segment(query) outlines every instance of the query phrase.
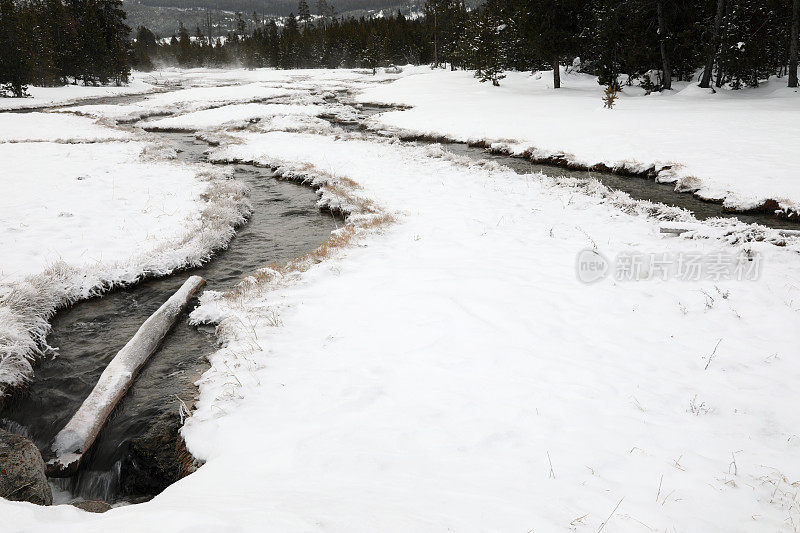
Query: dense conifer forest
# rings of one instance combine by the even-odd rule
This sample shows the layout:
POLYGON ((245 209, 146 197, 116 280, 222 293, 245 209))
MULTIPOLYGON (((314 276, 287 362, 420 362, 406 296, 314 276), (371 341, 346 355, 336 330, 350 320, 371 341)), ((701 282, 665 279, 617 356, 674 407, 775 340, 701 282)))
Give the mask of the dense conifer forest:
POLYGON ((554 70, 554 87, 560 86, 558 66, 567 65, 598 76, 600 83, 614 88, 635 81, 649 91, 669 90, 674 80, 696 80, 704 87, 725 85, 734 89, 757 84, 772 75, 786 76, 790 86, 797 86, 798 0, 488 0, 473 10, 462 0, 427 0, 423 16, 411 19, 399 13, 389 17, 353 18, 338 16, 336 7, 326 0, 299 1, 296 12, 278 19, 238 12, 236 30, 214 36, 214 27, 179 28, 173 36, 160 36, 141 26, 130 34, 120 0, 0 0, 0 84, 6 94, 23 96, 26 84, 47 85, 124 83, 131 69, 150 70, 166 64, 185 67, 222 66, 293 68, 379 67, 394 64, 430 64, 434 67, 475 70, 479 81, 500 85, 505 70, 554 70))
POLYGON ((28 84, 51 86, 78 82, 89 85, 127 82, 130 71, 128 55, 130 30, 126 23, 121 0, 0 0, 0 91, 15 96, 24 96, 28 84))

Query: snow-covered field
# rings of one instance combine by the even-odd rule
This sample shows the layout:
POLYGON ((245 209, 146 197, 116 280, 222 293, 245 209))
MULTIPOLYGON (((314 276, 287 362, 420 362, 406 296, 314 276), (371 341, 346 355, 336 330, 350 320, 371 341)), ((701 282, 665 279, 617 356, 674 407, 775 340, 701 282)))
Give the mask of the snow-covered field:
POLYGON ((645 96, 639 87, 625 87, 613 111, 603 108, 603 89, 591 75, 562 72, 563 88, 552 90, 552 71, 539 73, 509 73, 500 88, 478 83, 468 72, 418 71, 414 75, 389 85, 380 85, 363 92, 358 98, 365 102, 412 105, 412 110, 382 114, 374 126, 400 129, 417 134, 447 137, 462 141, 488 141, 505 150, 518 154, 529 152, 542 159, 556 154, 585 167, 598 164, 638 171, 651 167, 671 167, 658 176, 661 181, 674 182, 683 189, 695 191, 703 198, 722 200, 731 208, 751 209, 770 199, 778 201, 782 208, 800 213, 800 158, 797 151, 800 140, 800 91, 786 87, 786 79, 772 80, 759 88, 739 91, 719 91, 715 94, 684 82, 675 85, 677 90, 645 96))
POLYGON ((165 130, 178 131, 193 131, 213 129, 225 129, 240 128, 258 120, 262 120, 289 115, 296 115, 315 116, 327 112, 324 106, 289 104, 250 104, 231 105, 169 117, 148 122, 146 128, 153 131, 165 130))
POLYGON ((156 90, 157 81, 152 75, 144 73, 134 73, 129 84, 124 86, 102 86, 96 87, 77 85, 71 85, 60 87, 29 87, 29 98, 16 99, 10 98, 0 98, 0 111, 7 110, 33 108, 66 104, 87 99, 112 97, 146 93, 156 90))
MULTIPOLYGON (((188 448, 205 466, 148 502, 92 516, 67 506, 42 508, 20 503, 0 503, 5 525, 14 530, 378 531, 795 531, 800 527, 798 405, 797 322, 800 311, 800 239, 729 220, 696 221, 685 211, 636 201, 594 182, 516 173, 495 163, 470 161, 434 145, 410 145, 393 138, 323 129, 307 109, 226 113, 181 99, 181 116, 160 120, 213 136, 220 145, 210 155, 217 162, 245 160, 276 167, 288 179, 304 179, 320 189, 321 203, 351 213, 347 223, 324 247, 286 266, 267 268, 227 294, 207 293, 193 320, 216 322, 225 347, 211 357, 212 367, 201 379, 198 407, 183 429, 188 448), (606 277, 584 284, 575 268, 598 264, 599 254, 613 262, 606 277), (694 229, 680 236, 659 233, 663 224, 694 229), (697 257, 703 270, 684 270, 697 257), (242 118, 264 120, 243 129, 242 118)), ((236 82, 301 92, 284 99, 319 105, 326 92, 366 90, 357 99, 417 105, 416 109, 377 116, 372 125, 463 138, 504 140, 572 153, 588 161, 676 161, 710 185, 750 198, 771 197, 780 183, 789 202, 800 199, 786 178, 797 163, 784 157, 799 140, 785 91, 708 95, 626 96, 615 110, 606 111, 587 83, 554 96, 532 77, 515 76, 497 93, 462 74, 408 68, 398 81, 351 72, 189 71, 185 84, 205 87, 236 82), (759 131, 782 143, 771 150, 737 152, 730 162, 718 136, 686 133, 703 108, 731 122, 759 117, 759 131), (594 137, 601 124, 617 121, 640 129, 611 128, 616 141, 594 137), (665 151, 647 143, 657 126, 665 151), (670 115, 671 123, 651 124, 658 113, 670 115)), ((727 147, 742 146, 755 136, 755 121, 727 131, 727 147)), ((24 242, 76 238, 77 226, 60 229, 59 237, 31 237, 24 242)), ((96 117, 115 117, 116 109, 81 109, 96 117)), ((130 187, 124 197, 142 201, 140 188, 130 187)), ((109 196, 108 181, 99 180, 97 194, 109 196)), ((233 112, 249 102, 225 99, 233 112)), ((83 149, 111 149, 104 145, 79 145, 83 149)))
POLYGON ((276 87, 267 87, 262 84, 252 83, 235 86, 217 87, 192 87, 148 96, 141 101, 125 105, 88 105, 65 108, 60 111, 120 121, 135 121, 147 117, 180 113, 190 113, 233 104, 260 101, 296 95, 298 91, 276 87))
MULTIPOLYGON (((110 141, 115 140, 131 140, 135 138, 131 132, 104 126, 93 121, 73 115, 36 112, 28 113, 0 113, 0 143, 53 142, 70 143, 110 141)), ((22 163, 26 160, 3 159, 12 163, 22 163)))

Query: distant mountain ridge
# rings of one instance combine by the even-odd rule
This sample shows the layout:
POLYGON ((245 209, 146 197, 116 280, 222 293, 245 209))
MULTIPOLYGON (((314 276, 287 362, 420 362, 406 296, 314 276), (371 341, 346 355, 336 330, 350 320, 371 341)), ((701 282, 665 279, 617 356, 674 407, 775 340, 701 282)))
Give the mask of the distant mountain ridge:
MULTIPOLYGON (((260 14, 275 16, 286 16, 292 13, 297 13, 298 1, 294 0, 125 0, 124 5, 137 5, 155 7, 164 7, 184 9, 206 9, 220 11, 251 13, 256 12, 260 14)), ((336 0, 328 3, 333 4, 339 13, 358 10, 376 10, 405 7, 418 2, 404 2, 396 0, 336 0)), ((316 0, 307 0, 312 12, 316 12, 316 0)))
MULTIPOLYGON (((169 37, 177 32, 181 23, 192 33, 197 26, 206 34, 210 23, 212 37, 222 36, 236 28, 236 13, 242 13, 250 31, 254 12, 260 19, 273 17, 278 18, 287 16, 291 13, 297 14, 298 0, 123 0, 123 5, 128 17, 127 22, 134 30, 139 26, 145 26, 161 38, 169 37)), ((382 12, 386 15, 400 11, 407 16, 418 16, 424 8, 425 0, 325 0, 328 4, 334 6, 338 14, 345 17, 376 16, 382 12)), ((317 0, 307 0, 312 14, 317 14, 317 0)), ((484 0, 467 0, 467 6, 474 7, 484 0)))
MULTIPOLYGON (((191 32, 198 26, 206 33, 210 22, 212 26, 212 37, 223 36, 237 26, 235 13, 240 12, 249 24, 254 12, 261 18, 284 17, 297 12, 298 2, 294 0, 123 0, 123 7, 127 13, 128 23, 134 29, 143 25, 160 37, 168 37, 177 32, 181 23, 191 32)), ((339 15, 356 17, 374 15, 383 10, 384 14, 401 10, 405 15, 418 14, 424 6, 424 0, 411 1, 385 0, 334 0, 327 2, 334 6, 339 15)), ((317 13, 316 0, 307 0, 313 15, 317 13)))

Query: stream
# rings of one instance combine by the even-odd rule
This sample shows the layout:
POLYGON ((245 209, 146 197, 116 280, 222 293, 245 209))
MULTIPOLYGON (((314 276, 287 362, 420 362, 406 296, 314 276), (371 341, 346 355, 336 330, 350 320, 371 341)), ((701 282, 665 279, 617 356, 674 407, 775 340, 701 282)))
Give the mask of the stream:
MULTIPOLYGON (((35 371, 35 379, 24 395, 13 400, 2 414, 1 426, 31 437, 46 458, 54 438, 88 395, 106 366, 149 316, 175 292, 190 275, 200 275, 207 279, 206 291, 231 289, 247 274, 272 262, 285 262, 319 246, 341 222, 316 207, 317 196, 309 187, 276 179, 269 170, 245 165, 233 165, 234 176, 248 185, 254 212, 246 225, 240 228, 227 250, 221 251, 205 267, 180 272, 166 278, 145 280, 132 287, 116 290, 104 296, 79 303, 56 314, 47 343, 59 349, 55 357, 41 362, 35 371)), ((159 480, 159 473, 143 467, 137 457, 160 451, 148 449, 161 444, 158 433, 175 430, 181 399, 191 406, 196 393, 193 384, 207 367, 206 356, 217 349, 213 327, 192 328, 184 316, 169 334, 159 350, 146 365, 101 432, 78 475, 73 478, 53 480, 56 503, 77 499, 113 501, 152 496, 164 488, 166 481, 159 480), (150 439, 136 439, 154 432, 150 439)), ((191 134, 165 133, 159 135, 180 149, 179 158, 189 162, 201 161, 209 147, 191 134)))
MULTIPOLYGON (((0 427, 31 437, 47 459, 52 439, 82 404, 110 360, 123 347, 147 318, 178 289, 189 275, 200 275, 207 279, 207 290, 231 290, 245 275, 272 262, 285 262, 321 245, 342 221, 316 207, 317 196, 309 187, 276 179, 270 170, 248 165, 231 164, 235 177, 248 185, 254 213, 225 250, 219 252, 206 266, 158 279, 151 279, 66 308, 55 315, 47 344, 58 348, 57 356, 41 361, 35 371, 35 380, 24 394, 14 399, 0 415, 0 427)), ((213 327, 191 327, 184 316, 141 372, 108 421, 75 477, 52 482, 56 504, 79 500, 103 500, 109 502, 136 502, 154 496, 177 478, 174 439, 180 426, 179 410, 182 400, 190 406, 197 392, 193 384, 207 367, 206 356, 217 348, 213 327)), ((521 173, 542 172, 549 175, 586 179, 595 178, 611 188, 627 192, 631 197, 688 209, 699 219, 729 217, 781 229, 800 229, 799 223, 766 215, 725 213, 721 205, 704 202, 689 194, 677 194, 671 185, 661 185, 646 179, 535 164, 524 159, 494 154, 459 143, 444 143, 445 150, 474 159, 492 159, 521 173)), ((156 134, 177 147, 182 161, 201 162, 210 146, 190 133, 161 133, 156 134)), ((365 118, 388 109, 357 105, 361 119, 359 123, 338 124, 351 132, 359 132, 368 137, 375 134, 362 130, 365 118)), ((142 95, 96 99, 90 103, 128 104, 140 100, 142 95)))

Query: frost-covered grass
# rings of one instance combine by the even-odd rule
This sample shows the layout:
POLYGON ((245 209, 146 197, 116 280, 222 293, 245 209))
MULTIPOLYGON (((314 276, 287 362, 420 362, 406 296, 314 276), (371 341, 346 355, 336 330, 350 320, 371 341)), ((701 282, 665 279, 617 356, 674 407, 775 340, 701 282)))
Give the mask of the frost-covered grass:
POLYGON ((625 87, 614 110, 603 109, 602 90, 593 76, 562 72, 563 89, 552 90, 552 73, 510 73, 499 88, 477 83, 470 73, 423 70, 415 70, 397 83, 376 86, 361 93, 359 101, 404 104, 414 109, 380 115, 374 127, 391 127, 412 133, 472 142, 487 141, 518 155, 528 152, 541 159, 557 155, 581 166, 601 164, 633 170, 671 166, 659 179, 675 183, 684 190, 695 190, 703 198, 723 200, 731 208, 746 209, 757 207, 768 199, 778 200, 783 208, 800 212, 800 158, 796 157, 800 137, 800 92, 785 87, 785 80, 773 80, 759 88, 739 91, 721 90, 715 94, 688 83, 676 84, 676 91, 646 96, 638 87, 625 87))
MULTIPOLYGON (((242 187, 215 169, 176 163, 174 148, 146 142, 114 142, 83 144, 0 142, 0 160, 5 162, 0 178, 0 188, 7 192, 0 219, 0 318, 0 397, 32 377, 31 361, 41 355, 51 316, 56 309, 120 285, 132 283, 146 275, 164 275, 182 266, 202 264, 215 249, 225 245, 233 235, 233 226, 242 223, 248 207, 242 187)), ((49 116, 42 122, 36 113, 31 119, 49 126, 41 132, 44 137, 61 138, 75 135, 73 116, 49 116)), ((87 133, 105 135, 106 131, 84 128, 87 133)))
MULTIPOLYGON (((237 131, 203 133, 221 144, 210 156, 217 161, 248 161, 276 168, 287 179, 303 180, 320 190, 320 205, 349 213, 348 223, 323 247, 287 265, 269 265, 226 294, 207 293, 193 319, 217 324, 225 347, 211 357, 212 368, 201 378, 198 406, 183 431, 188 449, 206 465, 149 502, 90 517, 73 508, 38 508, 25 504, 1 504, 5 522, 12 529, 104 531, 153 529, 383 531, 793 531, 799 523, 797 437, 800 367, 795 360, 800 293, 800 242, 768 229, 725 220, 697 221, 686 211, 634 200, 596 182, 518 174, 497 165, 454 156, 438 146, 416 146, 335 129, 334 136, 304 115, 288 115, 237 131), (609 257, 630 253, 761 253, 764 269, 756 281, 603 281, 587 286, 576 279, 575 264, 580 251, 594 248, 609 257), (695 229, 679 237, 658 232, 663 221, 695 229)), ((393 85, 376 85, 385 78, 341 72, 193 71, 186 74, 196 86, 236 81, 306 86, 308 93, 297 97, 307 103, 335 86, 387 93, 393 85)), ((471 91, 491 90, 455 74, 406 69, 410 77, 395 84, 453 83, 449 98, 477 98, 468 114, 476 124, 490 124, 484 115, 494 108, 471 91)), ((467 124, 458 115, 444 117, 430 133, 447 134, 467 124)), ((438 97, 432 89, 402 96, 417 103, 438 97)), ((521 129, 519 114, 502 120, 508 135, 521 129)), ((203 129, 224 129, 224 115, 216 115, 203 129)), ((400 113, 377 119, 376 124, 417 116, 400 113)), ((713 164, 729 165, 712 149, 713 164)), ((574 142, 589 143, 576 128, 574 142)))

